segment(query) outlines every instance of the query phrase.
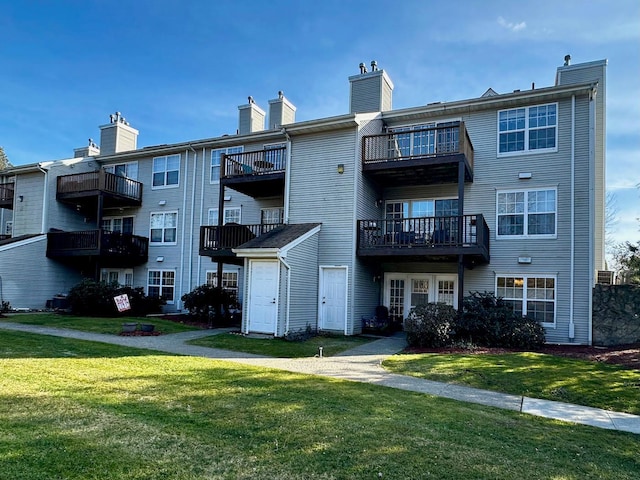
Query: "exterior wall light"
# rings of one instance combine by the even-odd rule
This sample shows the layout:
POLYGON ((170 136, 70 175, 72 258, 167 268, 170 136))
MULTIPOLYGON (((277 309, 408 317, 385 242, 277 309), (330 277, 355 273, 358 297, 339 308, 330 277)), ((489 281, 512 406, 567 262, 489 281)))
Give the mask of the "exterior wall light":
POLYGON ((337 168, 337 172, 340 174, 343 174, 344 172, 344 164, 338 164, 337 168))

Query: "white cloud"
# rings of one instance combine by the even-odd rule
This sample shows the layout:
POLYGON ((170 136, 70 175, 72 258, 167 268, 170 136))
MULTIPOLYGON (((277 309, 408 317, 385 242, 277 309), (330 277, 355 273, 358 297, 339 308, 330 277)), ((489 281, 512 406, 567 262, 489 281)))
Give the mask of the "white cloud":
POLYGON ((501 16, 499 16, 497 20, 498 24, 503 27, 513 32, 517 32, 526 28, 526 22, 523 21, 518 23, 508 22, 501 16))

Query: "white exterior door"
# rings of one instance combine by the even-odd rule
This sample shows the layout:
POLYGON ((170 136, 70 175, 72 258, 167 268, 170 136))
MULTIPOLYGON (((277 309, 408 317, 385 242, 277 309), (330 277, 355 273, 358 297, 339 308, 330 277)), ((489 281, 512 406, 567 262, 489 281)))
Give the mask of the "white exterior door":
POLYGON ((320 306, 319 319, 320 329, 325 330, 332 330, 345 331, 346 326, 347 290, 347 267, 320 267, 320 306))
POLYGON ((249 294, 248 323, 248 331, 262 333, 275 334, 276 330, 278 291, 279 282, 278 279, 278 261, 261 261, 251 260, 250 265, 249 294))

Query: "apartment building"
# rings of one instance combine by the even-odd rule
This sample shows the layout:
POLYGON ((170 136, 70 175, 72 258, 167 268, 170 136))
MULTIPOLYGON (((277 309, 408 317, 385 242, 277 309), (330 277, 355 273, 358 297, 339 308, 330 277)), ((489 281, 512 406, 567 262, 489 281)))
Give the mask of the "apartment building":
POLYGON ((147 293, 165 297, 168 311, 182 311, 180 297, 202 283, 220 283, 237 291, 243 307, 242 331, 280 335, 308 327, 348 334, 360 333, 362 318, 371 316, 378 304, 388 306, 392 319, 399 324, 413 305, 440 301, 458 307, 470 291, 489 291, 505 298, 517 311, 541 321, 549 342, 591 343, 591 294, 597 271, 604 268, 604 209, 606 60, 572 65, 569 58, 557 70, 554 86, 502 93, 489 89, 480 97, 393 110, 392 97, 394 86, 388 74, 372 63, 370 72, 361 64, 359 73, 349 78, 349 114, 297 123, 295 106, 281 93, 269 103, 268 116, 251 97, 240 109, 237 134, 174 144, 137 148, 138 132, 117 112, 101 128, 100 146, 91 143, 66 160, 16 167, 0 172, 0 223, 10 237, 0 241, 0 274, 3 298, 16 307, 42 308, 49 297, 65 292, 84 275, 144 287, 147 293))

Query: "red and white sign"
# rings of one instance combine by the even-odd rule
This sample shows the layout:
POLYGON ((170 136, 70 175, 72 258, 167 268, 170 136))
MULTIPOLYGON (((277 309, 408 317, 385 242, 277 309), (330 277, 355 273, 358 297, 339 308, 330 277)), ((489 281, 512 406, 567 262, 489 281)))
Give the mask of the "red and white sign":
POLYGON ((127 294, 121 294, 123 295, 115 296, 114 299, 115 303, 118 310, 118 312, 123 312, 131 309, 129 300, 127 294))

